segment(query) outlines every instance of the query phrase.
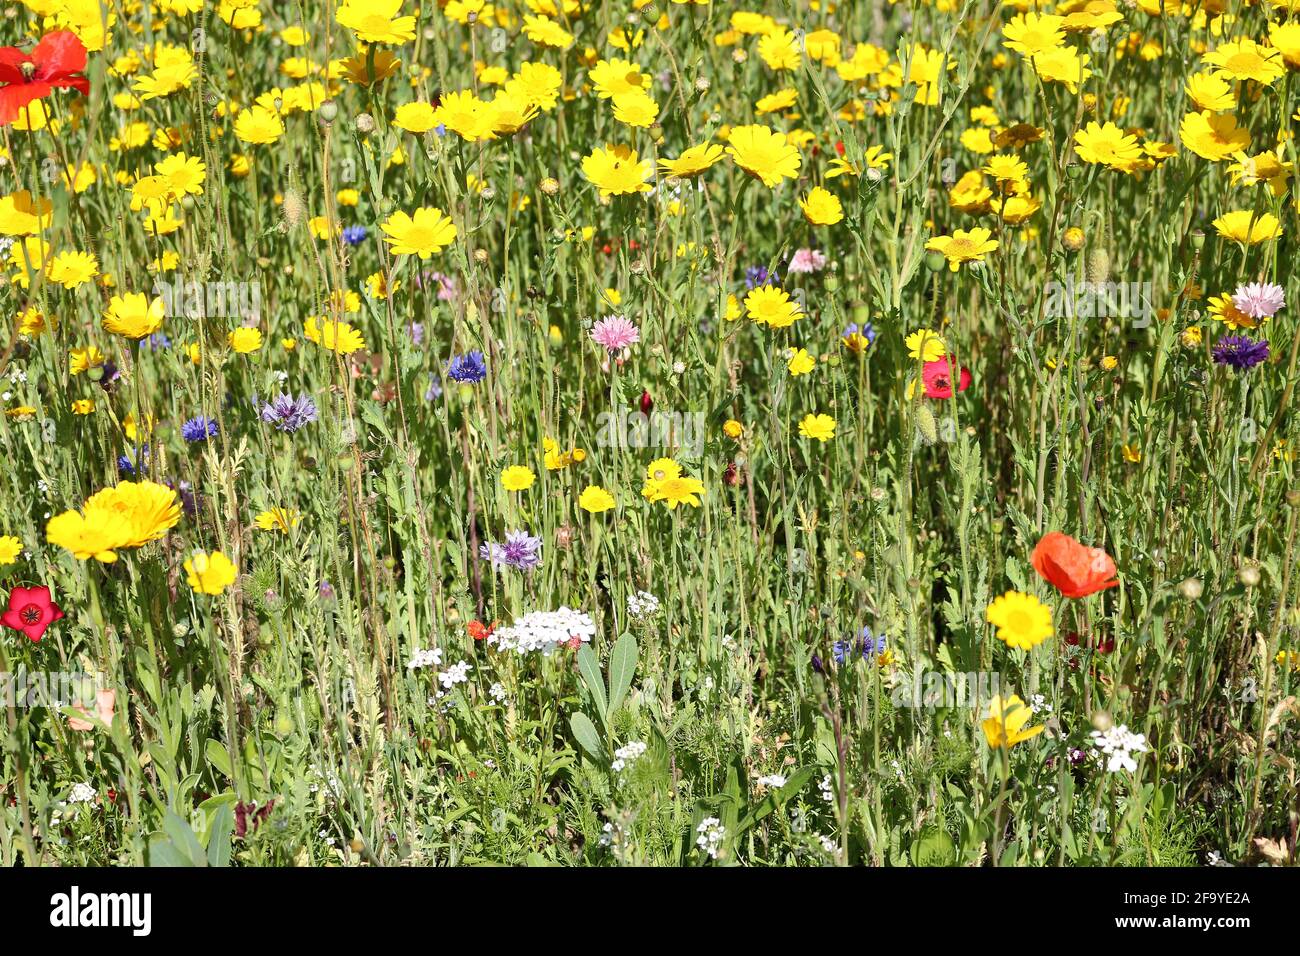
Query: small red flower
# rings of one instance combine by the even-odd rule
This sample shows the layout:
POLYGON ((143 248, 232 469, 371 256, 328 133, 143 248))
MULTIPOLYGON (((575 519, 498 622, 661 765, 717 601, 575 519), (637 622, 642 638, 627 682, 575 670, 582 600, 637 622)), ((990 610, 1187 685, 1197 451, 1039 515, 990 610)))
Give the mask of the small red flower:
POLYGON ((654 402, 649 392, 644 389, 639 401, 639 408, 644 417, 649 417, 654 406, 654 402))
MULTIPOLYGON (((925 363, 922 374, 926 396, 933 399, 947 399, 953 396, 951 368, 948 357, 944 356, 938 360, 925 363)), ((968 369, 962 367, 959 372, 957 392, 963 392, 970 386, 972 378, 968 369)))
POLYGON ((491 636, 495 629, 496 623, 489 625, 485 625, 477 620, 467 623, 467 631, 469 635, 473 640, 478 641, 484 640, 491 636))
POLYGON ((841 157, 845 155, 845 146, 843 142, 837 140, 835 144, 835 149, 837 154, 841 157))
POLYGON ((52 601, 50 589, 44 585, 31 588, 16 587, 11 591, 7 610, 0 617, 0 624, 22 632, 33 641, 39 641, 50 624, 64 617, 63 611, 52 601))
POLYGON ((75 88, 83 94, 89 94, 89 83, 83 74, 87 63, 87 50, 75 34, 69 31, 57 31, 44 36, 29 54, 16 47, 0 47, 0 108, 0 126, 10 125, 31 102, 46 97, 56 88, 75 88))

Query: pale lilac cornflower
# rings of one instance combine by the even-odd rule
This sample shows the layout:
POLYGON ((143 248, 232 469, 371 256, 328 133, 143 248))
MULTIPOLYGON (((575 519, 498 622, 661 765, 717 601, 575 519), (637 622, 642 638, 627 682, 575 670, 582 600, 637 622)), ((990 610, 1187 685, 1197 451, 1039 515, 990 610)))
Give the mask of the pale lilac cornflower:
POLYGON ((819 251, 807 248, 802 248, 795 251, 789 263, 788 272, 795 273, 807 274, 819 272, 825 267, 827 260, 825 255, 819 251))
POLYGON ((495 568, 511 567, 521 570, 528 570, 540 565, 542 538, 530 536, 525 530, 507 531, 505 543, 487 542, 480 547, 480 555, 483 560, 490 560, 495 568))
POLYGON ((1285 305, 1284 289, 1280 286, 1270 283, 1250 283, 1239 285, 1233 297, 1233 303, 1238 310, 1253 318, 1260 319, 1270 318, 1285 305))
POLYGON ((285 393, 273 399, 262 408, 260 416, 263 421, 272 424, 280 431, 291 433, 318 419, 318 410, 311 398, 305 393, 295 399, 291 393, 285 393))
POLYGON ((639 341, 639 328, 629 320, 621 316, 615 315, 597 321, 593 326, 590 333, 592 339, 613 354, 631 346, 639 341))

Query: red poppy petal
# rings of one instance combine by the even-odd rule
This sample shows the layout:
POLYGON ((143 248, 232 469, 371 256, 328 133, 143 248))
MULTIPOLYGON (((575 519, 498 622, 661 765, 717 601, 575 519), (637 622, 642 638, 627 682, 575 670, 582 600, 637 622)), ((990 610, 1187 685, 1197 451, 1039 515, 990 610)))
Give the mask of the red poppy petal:
POLYGON ((57 31, 44 36, 32 52, 32 60, 37 64, 37 78, 44 80, 66 78, 72 74, 84 71, 87 64, 87 51, 84 45, 76 35, 70 31, 57 31))
POLYGON ((33 101, 48 95, 51 89, 48 83, 36 82, 36 83, 8 86, 0 90, 0 126, 10 125, 22 115, 24 108, 33 101))

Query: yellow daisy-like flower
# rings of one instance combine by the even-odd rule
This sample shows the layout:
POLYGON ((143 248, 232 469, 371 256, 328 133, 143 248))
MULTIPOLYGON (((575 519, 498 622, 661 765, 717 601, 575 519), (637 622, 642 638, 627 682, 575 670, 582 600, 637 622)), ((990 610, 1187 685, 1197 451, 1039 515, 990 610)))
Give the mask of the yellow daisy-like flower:
POLYGON ((345 321, 311 316, 304 323, 304 335, 312 342, 328 350, 345 355, 365 348, 365 342, 360 332, 345 321))
POLYGON ((433 129, 438 125, 434 108, 426 102, 411 102, 398 107, 394 116, 393 125, 408 132, 419 134, 425 133, 433 129))
POLYGON ((291 509, 280 507, 275 507, 264 511, 256 515, 254 520, 257 527, 264 531, 276 531, 286 534, 299 525, 302 519, 301 513, 295 509, 291 509))
POLYGON ((990 747, 1009 748, 1017 743, 1033 738, 1044 730, 1044 726, 1025 727, 1032 716, 1032 711, 1017 694, 1004 699, 998 694, 990 702, 988 715, 981 725, 990 747))
POLYGON ((997 637, 1011 647, 1029 650, 1046 640, 1054 634, 1050 609, 1035 596, 1015 591, 1009 591, 993 601, 986 610, 986 620, 997 628, 997 637))
POLYGON ((1134 162, 1140 158, 1141 152, 1136 137, 1126 133, 1113 123, 1098 124, 1094 121, 1075 133, 1076 154, 1084 163, 1099 164, 1123 171, 1128 171, 1134 162))
POLYGON ((956 272, 961 264, 968 262, 982 262, 986 254, 997 249, 999 245, 998 241, 991 238, 991 231, 982 227, 977 227, 970 230, 956 230, 952 236, 936 236, 926 242, 926 249, 940 252, 947 259, 951 271, 956 272))
POLYGON ((816 365, 816 360, 803 348, 791 349, 787 362, 787 370, 791 376, 799 376, 811 372, 816 365))
POLYGON ((833 225, 842 221, 844 216, 840 199, 821 186, 812 189, 809 195, 799 200, 799 204, 804 214, 805 219, 812 225, 817 226, 833 225))
POLYGON ((797 150, 784 135, 768 127, 760 125, 750 125, 736 128, 731 131, 726 151, 741 168, 771 189, 786 179, 795 177, 801 167, 801 159, 797 150))
POLYGON ((75 415, 88 415, 93 413, 96 406, 94 400, 89 399, 74 400, 71 404, 71 409, 75 415))
POLYGON ((1254 245, 1278 238, 1283 234, 1279 220, 1268 212, 1257 214, 1250 210, 1236 210, 1226 213, 1213 221, 1213 225, 1220 236, 1248 245, 1254 245))
POLYGON ((379 43, 400 44, 414 39, 416 18, 410 15, 398 16, 403 0, 346 0, 336 11, 336 19, 339 24, 352 30, 358 39, 365 43, 379 43))
POLYGON ((650 487, 649 500, 653 502, 662 501, 670 510, 674 510, 680 504, 687 504, 693 507, 701 507, 701 502, 698 496, 706 493, 705 487, 698 479, 687 476, 676 476, 649 483, 650 487))
POLYGON ((1242 38, 1224 43, 1203 57, 1205 62, 1218 68, 1214 75, 1233 80, 1254 80, 1267 86, 1286 75, 1286 70, 1282 53, 1278 50, 1263 46, 1248 38, 1242 38))
POLYGON ((1055 49, 1064 45, 1065 39, 1063 28, 1065 21, 1063 17, 1052 15, 1042 15, 1032 12, 1015 15, 1003 28, 1004 45, 1008 48, 1027 56, 1055 49))
POLYGON ((597 513, 609 510, 616 506, 616 500, 610 492, 600 486, 588 485, 579 496, 578 503, 579 507, 590 513, 597 513))
POLYGON ((628 146, 608 145, 604 148, 596 148, 582 160, 582 170, 585 177, 596 186, 601 197, 647 192, 652 188, 646 180, 652 177, 653 171, 650 160, 641 161, 636 153, 628 146))
POLYGON ((776 286, 766 284, 750 290, 744 301, 746 312, 754 322, 774 328, 784 328, 792 325, 795 320, 802 317, 804 313, 798 302, 792 300, 788 292, 776 286))
POLYGON ((1230 158, 1239 152, 1245 151, 1250 145, 1251 137, 1248 129, 1238 126, 1235 117, 1229 113, 1216 114, 1208 111, 1186 114, 1180 126, 1180 139, 1183 145, 1198 156, 1216 162, 1230 158))
POLYGON ((137 340, 141 339, 156 332, 161 328, 164 316, 164 302, 160 296, 149 300, 144 293, 127 293, 121 296, 115 295, 111 297, 108 309, 103 315, 102 327, 110 333, 137 340))
POLYGON ((825 443, 834 437, 837 423, 833 417, 823 413, 809 413, 801 420, 798 427, 800 435, 825 443))
POLYGON ((420 207, 412 214, 398 211, 391 216, 380 226, 392 251, 396 255, 417 255, 423 260, 451 244, 457 236, 457 229, 454 223, 436 207, 420 207))
POLYGON ((212 595, 220 595, 236 580, 238 573, 234 563, 220 551, 214 551, 209 554, 199 551, 183 564, 187 577, 187 583, 197 593, 212 595))
POLYGON ((8 565, 16 562, 23 550, 21 541, 16 537, 8 535, 0 536, 0 566, 8 565))
POLYGON ((513 465, 504 469, 500 476, 500 483, 505 490, 512 492, 524 491, 531 487, 536 479, 535 473, 528 466, 518 465, 513 465))
POLYGON ((946 355, 946 347, 944 341, 938 334, 927 328, 920 328, 906 337, 905 344, 910 358, 924 362, 936 361, 946 355))
POLYGON ((675 160, 660 159, 659 164, 661 171, 667 175, 679 178, 690 178, 698 175, 719 161, 724 155, 723 146, 707 143, 685 149, 675 160))
POLYGON ((262 106, 255 106, 250 109, 241 110, 236 119, 234 129, 237 140, 254 145, 264 145, 274 143, 284 135, 285 129, 283 122, 278 114, 262 106))

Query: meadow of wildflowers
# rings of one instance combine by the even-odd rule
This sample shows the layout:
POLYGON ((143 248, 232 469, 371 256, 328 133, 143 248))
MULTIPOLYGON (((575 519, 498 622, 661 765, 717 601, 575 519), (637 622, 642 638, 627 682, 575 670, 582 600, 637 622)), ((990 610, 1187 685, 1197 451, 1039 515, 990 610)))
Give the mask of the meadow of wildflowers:
POLYGON ((14 0, 0 5, 0 397, 0 862, 8 865, 1139 866, 1296 864, 1300 746, 1300 511, 1294 123, 1300 118, 1300 0, 937 0, 922 2, 635 0, 14 0))

